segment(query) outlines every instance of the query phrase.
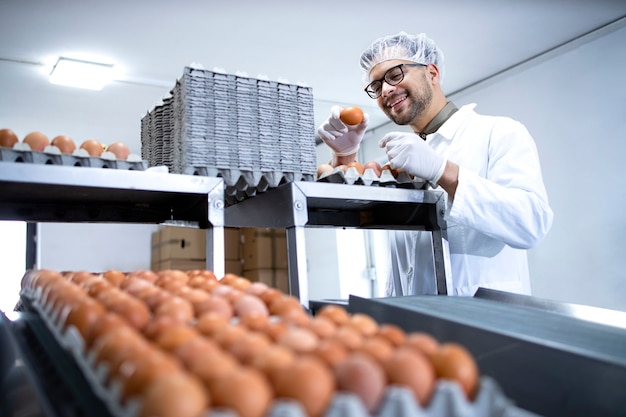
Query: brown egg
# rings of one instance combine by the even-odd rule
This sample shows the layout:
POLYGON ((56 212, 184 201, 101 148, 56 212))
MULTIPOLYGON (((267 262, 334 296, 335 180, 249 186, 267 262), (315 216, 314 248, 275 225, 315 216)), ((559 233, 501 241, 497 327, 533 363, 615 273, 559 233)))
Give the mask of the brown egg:
POLYGON ((458 382, 468 399, 472 400, 476 393, 479 383, 479 372, 478 367, 472 355, 466 348, 459 344, 455 343, 444 343, 431 358, 437 377, 458 382))
POLYGON ((382 366, 376 361, 369 356, 361 353, 353 353, 335 368, 335 375, 338 389, 352 393, 358 396, 368 411, 372 413, 376 410, 383 397, 387 383, 385 372, 382 366))
POLYGON ((247 294, 242 294, 233 304, 234 311, 236 316, 241 317, 245 316, 252 313, 265 314, 263 315, 269 316, 269 312, 267 307, 263 301, 259 298, 253 295, 247 294))
POLYGON ((283 295, 283 296, 274 300, 269 306, 269 310, 272 315, 281 316, 293 310, 303 310, 303 307, 298 298, 290 295, 283 295))
POLYGON ((260 371, 266 375, 270 381, 272 381, 276 372, 293 364, 297 357, 295 353, 289 348, 279 345, 273 344, 254 357, 250 365, 254 368, 260 371))
POLYGON ((329 174, 334 170, 333 166, 327 163, 323 163, 325 164, 320 164, 317 168, 317 177, 318 179, 323 176, 329 174))
POLYGON ((353 328, 359 331, 363 336, 368 337, 372 336, 378 332, 378 325, 376 321, 370 316, 362 313, 356 313, 351 316, 349 320, 345 325, 353 328))
POLYGON ((157 379, 162 376, 171 374, 181 370, 180 364, 170 355, 153 346, 149 345, 149 348, 144 351, 142 355, 128 358, 120 364, 117 374, 118 379, 122 385, 122 395, 125 400, 146 391, 148 386, 157 379))
POLYGON ((381 165, 376 161, 369 161, 364 164, 363 169, 364 167, 364 172, 369 169, 371 169, 375 175, 377 177, 381 177, 380 176, 382 169, 381 165))
POLYGON ((364 114, 361 108, 354 106, 350 106, 343 108, 340 112, 340 120, 347 125, 357 125, 361 123, 364 118, 364 114))
POLYGON ((344 361, 348 357, 349 351, 344 344, 336 340, 326 339, 321 341, 317 348, 313 353, 314 355, 326 363, 329 367, 334 368, 344 361))
POLYGON ((194 310, 197 317, 210 313, 214 313, 219 315, 223 317, 227 320, 229 320, 234 316, 235 312, 233 307, 228 300, 224 298, 219 296, 215 296, 211 295, 210 297, 203 301, 199 302, 194 305, 194 310))
POLYGON ((332 372, 321 360, 311 356, 306 356, 298 359, 290 366, 284 368, 277 371, 273 381, 275 393, 276 397, 282 397, 292 399, 300 402, 308 417, 318 417, 322 416, 330 404, 336 389, 336 385, 335 378, 332 372))
POLYGON ((328 318, 338 325, 342 325, 348 322, 350 318, 349 314, 346 309, 340 306, 332 304, 329 304, 322 306, 316 314, 316 316, 324 317, 328 318))
POLYGON ((434 390, 436 377, 434 367, 426 357, 413 349, 406 347, 401 347, 396 349, 391 357, 385 362, 384 366, 387 377, 389 383, 405 386, 409 388, 420 405, 424 406, 428 404, 434 390))
POLYGON ((359 348, 363 345, 365 338, 361 332, 353 327, 345 325, 339 327, 335 333, 331 336, 331 340, 335 340, 343 344, 347 348, 351 351, 353 351, 359 348))
POLYGON ((240 365, 236 358, 231 354, 222 350, 218 350, 210 355, 206 355, 202 357, 197 357, 192 361, 187 364, 187 367, 193 374, 198 376, 209 389, 215 384, 218 384, 230 374, 236 371, 240 366, 240 365))
POLYGON ((193 278, 198 277, 203 279, 204 280, 213 281, 217 282, 218 281, 216 276, 213 271, 207 270, 189 270, 186 274, 190 277, 190 281, 193 278))
POLYGON ((175 352, 179 347, 195 338, 200 336, 200 334, 195 328, 182 324, 178 324, 173 326, 172 326, 165 329, 160 333, 156 339, 155 343, 164 350, 171 353, 175 352))
POLYGON ((163 301, 154 311, 155 316, 167 316, 180 323, 190 323, 195 316, 195 311, 193 305, 182 297, 174 296, 163 301))
POLYGON ((199 334, 196 338, 191 338, 177 347, 173 353, 182 363, 188 366, 198 361, 200 361, 210 355, 221 353, 221 348, 213 341, 199 334))
POLYGON ((229 322, 230 318, 223 317, 224 315, 214 312, 208 312, 203 314, 196 319, 195 327, 199 332, 208 337, 212 337, 220 331, 225 327, 229 326, 229 322))
POLYGON ((178 371, 170 374, 161 376, 151 383, 141 397, 141 402, 140 417, 201 417, 206 411, 210 403, 210 398, 207 392, 199 380, 191 374, 182 371, 178 371))
POLYGON ((85 149, 85 150, 90 156, 95 157, 100 157, 104 149, 103 145, 98 141, 94 139, 87 139, 80 145, 80 149, 85 149))
POLYGON ((229 348, 230 353, 241 363, 245 365, 250 365, 255 358, 270 347, 271 342, 269 337, 261 333, 249 332, 242 337, 231 344, 229 348))
POLYGON ((388 162, 381 167, 381 174, 385 171, 389 171, 394 178, 397 178, 399 173, 397 169, 392 168, 390 164, 388 162))
POLYGON ((221 346, 224 350, 230 350, 231 346, 239 340, 245 337, 250 332, 244 327, 240 325, 228 325, 216 331, 216 332, 213 336, 213 340, 221 346))
POLYGON ((181 325, 172 318, 167 316, 162 316, 160 317, 154 317, 142 330, 143 335, 149 340, 156 341, 161 335, 166 330, 181 325))
POLYGON ((134 270, 136 271, 132 271, 127 274, 127 278, 136 277, 146 280, 153 283, 158 279, 158 275, 153 271, 147 270, 134 270))
POLYGON ((284 294, 279 290, 275 288, 268 288, 265 292, 260 295, 260 298, 265 302, 268 307, 277 299, 282 298, 284 294))
POLYGON ((0 129, 0 146, 3 147, 12 148, 15 144, 19 142, 19 138, 18 137, 11 129, 3 128, 4 129, 0 129))
POLYGON ((126 160, 127 158, 130 154, 130 150, 126 144, 118 141, 108 145, 105 150, 112 153, 116 156, 117 159, 122 160, 126 160))
POLYGON ((317 347, 319 343, 319 339, 313 331, 305 328, 291 327, 278 338, 277 343, 290 349, 299 354, 309 353, 314 351, 317 347))
POLYGON ((224 407, 235 411, 238 417, 263 417, 267 415, 273 398, 273 392, 271 386, 265 376, 259 371, 253 368, 247 367, 240 367, 233 372, 227 375, 217 383, 211 385, 211 393, 213 400, 213 405, 220 407, 224 407))
POLYGON ((364 173, 364 166, 360 163, 357 161, 353 161, 347 164, 347 166, 348 170, 350 168, 355 168, 360 176, 361 175, 364 173))
POLYGON ((79 332, 85 342, 90 328, 102 315, 106 314, 106 310, 102 304, 95 300, 87 296, 88 297, 82 299, 72 306, 65 320, 65 324, 74 326, 79 332))
POLYGON ((75 142, 68 136, 62 135, 58 135, 53 138, 50 144, 58 148, 62 153, 67 154, 72 154, 76 148, 75 142))
POLYGON ((267 325, 264 329, 265 334, 269 336, 272 340, 276 342, 290 327, 288 324, 282 321, 270 320, 267 325))
POLYGON ((112 284, 119 287, 121 284, 126 278, 126 274, 122 272, 115 270, 106 270, 102 275, 104 278, 112 284))
POLYGON ((268 325, 270 320, 268 315, 260 312, 251 312, 239 318, 240 324, 244 326, 248 329, 254 331, 264 331, 268 325))
POLYGON ((321 339, 329 338, 334 334, 337 329, 337 325, 333 321, 326 317, 320 316, 315 316, 309 320, 306 326, 311 330, 321 339))
POLYGON ((431 335, 427 333, 423 332, 410 332, 406 337, 404 344, 405 345, 416 349, 427 356, 428 358, 432 358, 439 350, 439 344, 437 340, 431 335))
POLYGON ((121 327, 128 327, 129 325, 117 314, 108 312, 103 315, 98 317, 91 325, 86 333, 87 346, 92 346, 98 339, 112 330, 121 327))
POLYGON ((397 325, 385 323, 380 325, 378 332, 378 334, 388 340, 394 347, 398 347, 403 344, 406 340, 406 335, 403 329, 397 325))
POLYGON ((30 146, 31 150, 36 151, 43 151, 45 147, 49 145, 49 138, 44 134, 40 132, 36 131, 30 133, 25 136, 22 142, 30 146))
POLYGON ((362 345, 357 349, 357 351, 368 355, 374 359, 381 364, 391 357, 395 348, 389 341, 381 336, 375 336, 366 339, 362 345))

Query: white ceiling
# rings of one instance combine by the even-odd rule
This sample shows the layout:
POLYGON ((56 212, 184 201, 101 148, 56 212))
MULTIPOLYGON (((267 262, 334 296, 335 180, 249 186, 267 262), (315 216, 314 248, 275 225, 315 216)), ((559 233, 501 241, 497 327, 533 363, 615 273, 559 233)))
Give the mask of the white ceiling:
POLYGON ((453 0, 339 1, 335 0, 287 1, 240 0, 231 2, 188 1, 1 0, 0 7, 0 127, 12 128, 21 136, 38 129, 51 136, 63 133, 82 139, 106 132, 102 141, 125 140, 138 152, 141 117, 165 97, 185 66, 195 62, 209 69, 220 67, 231 73, 244 72, 251 76, 263 74, 271 79, 305 83, 312 87, 315 100, 316 126, 324 120, 333 104, 362 106, 369 114, 374 126, 387 120, 364 93, 358 61, 361 52, 374 38, 403 30, 412 33, 425 32, 437 42, 446 55, 445 90, 450 94, 626 15, 626 0, 453 0), (115 83, 98 92, 50 85, 42 67, 34 64, 49 62, 59 56, 102 58, 125 67, 128 81, 115 83))

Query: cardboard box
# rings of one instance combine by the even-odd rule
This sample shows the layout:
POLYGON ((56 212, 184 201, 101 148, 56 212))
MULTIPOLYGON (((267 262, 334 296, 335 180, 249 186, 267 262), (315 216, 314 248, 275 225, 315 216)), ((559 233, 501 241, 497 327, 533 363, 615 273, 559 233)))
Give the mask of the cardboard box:
POLYGON ((224 244, 225 260, 235 260, 239 261, 242 257, 241 239, 240 230, 239 228, 228 228, 224 227, 224 244))
MULTIPOLYGON (((242 262, 241 259, 233 260, 227 260, 229 259, 225 260, 225 273, 232 273, 237 275, 242 276, 243 268, 242 262)), ((220 278, 222 277, 217 277, 220 278)))
POLYGON ((206 260, 206 230, 202 229, 179 227, 168 226, 160 229, 160 246, 159 261, 170 259, 206 260))
POLYGON ((202 270, 206 270, 206 260, 175 259, 169 259, 160 261, 157 268, 152 270, 158 271, 161 270, 177 270, 186 271, 199 269, 202 270))
POLYGON ((253 229, 249 228, 242 228, 242 255, 244 266, 244 270, 263 269, 288 269, 287 256, 286 234, 284 230, 279 230, 260 228, 253 229))
POLYGON ((273 250, 272 233, 271 229, 243 229, 242 237, 243 243, 242 247, 244 270, 261 269, 271 269, 274 267, 273 256, 273 250))
POLYGON ((271 287, 278 289, 284 293, 289 295, 289 286, 288 273, 287 269, 272 269, 262 268, 260 269, 244 270, 242 276, 253 282, 262 282, 271 287))

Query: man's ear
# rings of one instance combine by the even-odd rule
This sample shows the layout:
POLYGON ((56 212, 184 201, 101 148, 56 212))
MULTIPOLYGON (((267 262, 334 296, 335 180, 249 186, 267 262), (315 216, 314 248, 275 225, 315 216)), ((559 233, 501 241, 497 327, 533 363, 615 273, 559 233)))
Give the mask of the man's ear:
POLYGON ((436 83, 439 84, 440 82, 440 74, 439 69, 436 64, 432 63, 430 63, 426 68, 426 69, 428 76, 432 83, 436 83))

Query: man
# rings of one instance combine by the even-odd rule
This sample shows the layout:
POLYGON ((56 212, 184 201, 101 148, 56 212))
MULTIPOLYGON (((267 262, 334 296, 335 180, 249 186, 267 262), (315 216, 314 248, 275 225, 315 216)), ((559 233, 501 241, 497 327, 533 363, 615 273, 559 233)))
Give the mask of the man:
MULTIPOLYGON (((474 103, 458 108, 447 100, 441 86, 444 70, 444 55, 435 43, 424 34, 412 35, 401 33, 377 39, 362 53, 360 62, 367 85, 365 91, 395 124, 410 126, 414 133, 390 132, 380 139, 379 146, 384 148, 392 167, 428 181, 431 186, 443 189, 446 195, 446 219, 450 258, 451 276, 448 280, 448 294, 472 296, 479 287, 530 295, 530 283, 526 250, 538 244, 551 228, 553 217, 544 185, 535 142, 523 124, 509 118, 480 115, 474 111, 474 103)), ((386 289, 386 296, 422 294, 436 294, 436 282, 432 266, 432 243, 428 232, 412 231, 394 231, 390 233, 391 251, 391 268, 386 289)), ((368 123, 367 116, 360 125, 348 126, 339 120, 340 107, 334 106, 328 120, 318 128, 318 135, 333 151, 332 165, 346 164, 354 160, 368 123)))

